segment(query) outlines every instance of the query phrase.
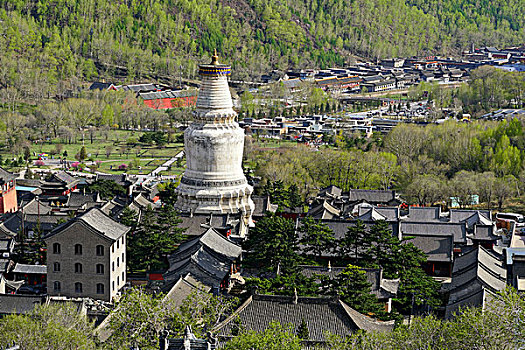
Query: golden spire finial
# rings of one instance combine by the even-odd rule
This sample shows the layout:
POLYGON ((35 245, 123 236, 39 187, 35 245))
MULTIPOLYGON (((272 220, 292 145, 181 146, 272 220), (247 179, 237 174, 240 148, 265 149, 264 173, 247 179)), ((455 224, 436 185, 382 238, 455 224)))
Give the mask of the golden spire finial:
POLYGON ((212 56, 212 60, 211 65, 219 65, 217 51, 218 50, 214 49, 214 55, 212 56))

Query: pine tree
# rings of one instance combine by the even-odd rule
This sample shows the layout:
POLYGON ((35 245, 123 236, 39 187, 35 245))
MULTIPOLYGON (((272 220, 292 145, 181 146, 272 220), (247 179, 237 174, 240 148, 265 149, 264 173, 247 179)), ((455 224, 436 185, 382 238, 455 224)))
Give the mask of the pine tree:
POLYGON ((366 272, 359 267, 352 265, 348 265, 332 282, 332 293, 337 295, 346 303, 360 312, 365 314, 370 313, 378 315, 382 314, 384 310, 383 306, 378 301, 377 297, 371 293, 371 284, 368 282, 366 272))
POLYGON ((297 335, 300 339, 304 340, 308 340, 309 338, 309 332, 308 327, 306 321, 302 317, 301 323, 298 328, 297 331, 297 335))
POLYGON ((315 257, 320 258, 325 253, 333 248, 335 241, 334 232, 326 225, 321 223, 321 221, 317 221, 308 215, 301 223, 299 230, 302 236, 300 242, 304 246, 303 250, 306 255, 312 254, 315 257))

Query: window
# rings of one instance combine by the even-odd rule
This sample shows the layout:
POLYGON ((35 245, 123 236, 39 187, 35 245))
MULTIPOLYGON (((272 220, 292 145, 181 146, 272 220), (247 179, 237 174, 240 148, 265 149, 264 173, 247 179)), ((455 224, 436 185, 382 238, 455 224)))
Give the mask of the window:
POLYGON ((122 280, 124 283, 125 279, 125 273, 123 270, 122 275, 122 280))
POLYGON ((117 286, 120 285, 119 275, 118 277, 117 275, 117 286))
POLYGON ((60 281, 55 281, 53 284, 54 291, 56 292, 60 292, 61 290, 61 285, 60 281))
POLYGON ((53 262, 53 271, 56 272, 60 272, 60 264, 59 262, 55 262, 54 264, 53 262))
POLYGON ((116 263, 112 262, 112 271, 115 271, 115 264, 116 263))
POLYGON ((120 240, 121 239, 117 240, 117 249, 121 248, 120 247, 120 240))
POLYGON ((97 245, 96 248, 96 255, 99 256, 104 256, 104 246, 102 245, 97 245))
POLYGON ((115 283, 116 282, 112 281, 112 289, 114 292, 115 288, 115 283))
POLYGON ((96 267, 96 273, 99 274, 104 274, 104 265, 102 264, 97 264, 96 267))
POLYGON ((82 255, 82 245, 80 244, 76 244, 74 247, 75 255, 82 255))
POLYGON ((74 268, 75 266, 75 273, 82 273, 82 264, 80 263, 75 263, 74 268))
POLYGON ((111 248, 112 250, 112 254, 114 251, 115 246, 113 244, 111 248))
POLYGON ((54 243, 53 246, 53 254, 60 254, 61 252, 61 247, 59 243, 54 243))
POLYGON ((121 266, 120 265, 119 261, 119 257, 117 257, 117 267, 121 266))
POLYGON ((78 282, 76 282, 75 285, 75 292, 78 293, 82 293, 82 283, 78 282))
POLYGON ((104 284, 100 283, 99 282, 96 286, 97 294, 104 294, 104 284))
POLYGON ((125 254, 123 251, 122 256, 122 263, 124 263, 125 258, 125 254))

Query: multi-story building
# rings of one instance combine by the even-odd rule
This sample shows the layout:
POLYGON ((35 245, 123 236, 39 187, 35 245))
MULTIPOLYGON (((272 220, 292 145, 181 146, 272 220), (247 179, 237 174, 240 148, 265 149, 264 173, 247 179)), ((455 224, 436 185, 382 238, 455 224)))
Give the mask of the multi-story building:
POLYGON ((0 194, 0 214, 12 212, 16 212, 18 208, 17 206, 16 183, 16 176, 13 174, 1 168, 0 169, 0 187, 1 185, 0 194))
POLYGON ((98 209, 94 208, 53 230, 44 238, 47 246, 47 284, 48 294, 52 296, 85 297, 107 301, 111 301, 126 282, 126 238, 129 228, 115 221, 98 209))

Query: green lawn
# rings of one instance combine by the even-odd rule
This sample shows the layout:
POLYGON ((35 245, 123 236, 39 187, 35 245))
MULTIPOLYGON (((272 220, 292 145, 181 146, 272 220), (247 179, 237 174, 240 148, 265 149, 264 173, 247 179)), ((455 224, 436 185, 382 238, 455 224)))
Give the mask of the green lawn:
MULTIPOLYGON (((76 142, 69 143, 65 140, 59 138, 47 141, 38 140, 29 145, 31 154, 31 160, 30 165, 33 165, 39 154, 43 153, 47 153, 50 158, 66 158, 71 162, 75 161, 75 155, 79 153, 82 147, 84 146, 88 155, 86 161, 93 160, 103 161, 100 167, 100 171, 111 173, 123 172, 113 169, 109 167, 117 168, 122 163, 129 165, 134 159, 139 159, 141 168, 141 173, 147 174, 170 158, 174 156, 183 149, 183 143, 169 143, 161 147, 154 145, 143 144, 137 141, 143 133, 142 132, 119 130, 97 131, 91 140, 89 133, 85 133, 83 142, 80 134, 77 137, 76 142), (106 162, 109 160, 113 162, 106 162)), ((6 150, 0 150, 0 155, 5 159, 19 158, 24 153, 21 148, 18 154, 14 154, 6 150)), ((129 173, 138 174, 140 172, 137 168, 126 171, 129 173)), ((12 171, 17 171, 20 169, 3 165, 8 169, 12 171)))

